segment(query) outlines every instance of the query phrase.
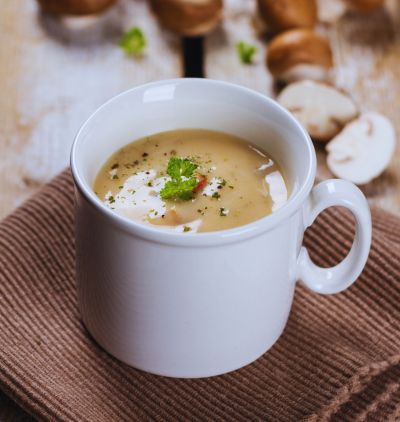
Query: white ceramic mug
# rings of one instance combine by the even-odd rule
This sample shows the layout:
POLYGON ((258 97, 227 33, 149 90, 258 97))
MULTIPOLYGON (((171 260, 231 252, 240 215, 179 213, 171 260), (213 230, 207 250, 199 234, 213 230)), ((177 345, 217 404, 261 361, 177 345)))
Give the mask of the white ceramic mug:
POLYGON ((273 100, 246 88, 219 81, 199 79, 177 79, 156 82, 134 88, 115 97, 98 109, 80 129, 72 149, 71 166, 76 188, 76 237, 78 290, 80 311, 86 327, 101 346, 117 358, 137 368, 157 374, 176 377, 203 377, 221 374, 241 367, 255 360, 269 349, 283 332, 290 310, 296 281, 301 280, 309 288, 319 293, 334 293, 344 290, 356 280, 366 263, 371 241, 371 218, 366 199, 358 188, 344 180, 328 180, 313 188, 316 166, 315 151, 308 135, 296 120, 273 100), (114 213, 97 198, 92 187, 97 172, 110 155, 124 145, 144 136, 178 128, 204 128, 233 134, 255 143, 270 153, 283 168, 291 190, 289 201, 276 212, 252 223, 229 230, 205 233, 180 233, 164 231, 139 224, 114 213), (344 206, 353 213, 356 223, 355 239, 350 253, 339 265, 328 269, 319 268, 310 259, 302 243, 304 231, 323 209, 337 205, 344 206))

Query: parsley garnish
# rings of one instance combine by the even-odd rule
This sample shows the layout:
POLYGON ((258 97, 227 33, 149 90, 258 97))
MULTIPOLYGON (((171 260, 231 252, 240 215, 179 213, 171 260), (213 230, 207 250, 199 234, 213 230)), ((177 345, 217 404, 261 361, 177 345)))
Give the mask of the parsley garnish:
POLYGON ((173 180, 168 181, 160 192, 161 199, 175 199, 190 200, 193 196, 193 190, 196 186, 198 182, 193 175, 198 166, 187 158, 171 157, 168 163, 167 173, 171 178, 173 180))
POLYGON ((125 33, 120 40, 119 45, 125 52, 125 53, 135 55, 139 55, 143 52, 147 45, 147 41, 145 36, 142 30, 138 27, 133 27, 125 33))
POLYGON ((108 200, 110 204, 114 203, 115 201, 114 197, 113 196, 109 196, 108 200))
POLYGON ((173 157, 168 161, 167 174, 174 180, 179 179, 183 176, 187 178, 192 177, 193 173, 197 168, 198 166, 190 160, 186 158, 173 157))
POLYGON ((257 48, 253 45, 247 43, 243 41, 240 41, 236 43, 236 49, 239 56, 240 60, 243 64, 250 64, 253 62, 253 58, 254 56, 257 52, 257 48))
POLYGON ((219 199, 221 195, 217 192, 215 192, 212 194, 212 198, 218 199, 218 197, 219 199))
POLYGON ((187 232, 191 231, 191 227, 187 226, 184 226, 183 231, 183 232, 187 232))
POLYGON ((188 200, 192 199, 193 195, 193 189, 197 184, 197 180, 194 178, 189 178, 191 179, 178 181, 174 180, 168 181, 160 192, 161 198, 164 199, 177 199, 188 200))

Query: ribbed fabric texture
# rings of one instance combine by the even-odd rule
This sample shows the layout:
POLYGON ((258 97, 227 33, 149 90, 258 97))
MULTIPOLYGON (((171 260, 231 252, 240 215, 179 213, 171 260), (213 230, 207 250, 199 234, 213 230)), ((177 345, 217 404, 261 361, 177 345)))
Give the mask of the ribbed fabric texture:
MULTIPOLYGON (((9 217, 0 226, 0 388, 30 414, 41 420, 76 421, 145 421, 149 420, 226 421, 265 420, 272 421, 354 421, 359 420, 382 421, 400 419, 400 219, 378 210, 373 211, 373 244, 368 263, 360 279, 346 292, 331 296, 316 295, 298 284, 290 318, 283 335, 271 350, 254 363, 238 371, 214 378, 193 380, 172 379, 155 376, 133 369, 111 357, 93 342, 80 322, 77 304, 74 266, 73 213, 73 189, 70 174, 65 172, 9 217)), ((353 219, 343 210, 333 209, 324 213, 307 233, 305 242, 315 262, 328 267, 339 261, 350 247, 353 234, 353 219)))

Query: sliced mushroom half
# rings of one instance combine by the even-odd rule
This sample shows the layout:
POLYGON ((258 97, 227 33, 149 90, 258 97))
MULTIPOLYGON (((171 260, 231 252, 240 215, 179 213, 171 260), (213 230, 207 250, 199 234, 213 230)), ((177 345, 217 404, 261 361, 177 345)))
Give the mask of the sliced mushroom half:
POLYGON ((287 86, 280 94, 277 99, 279 103, 289 110, 302 124, 314 140, 326 142, 340 132, 344 125, 356 117, 358 113, 357 107, 352 99, 344 93, 333 87, 325 84, 307 80, 307 81, 296 82, 287 86))
POLYGON ((351 181, 359 185, 365 184, 377 177, 387 168, 395 151, 396 141, 394 128, 389 119, 382 115, 374 112, 369 112, 363 114, 357 119, 347 125, 326 147, 328 153, 327 164, 332 173, 338 177, 351 181))

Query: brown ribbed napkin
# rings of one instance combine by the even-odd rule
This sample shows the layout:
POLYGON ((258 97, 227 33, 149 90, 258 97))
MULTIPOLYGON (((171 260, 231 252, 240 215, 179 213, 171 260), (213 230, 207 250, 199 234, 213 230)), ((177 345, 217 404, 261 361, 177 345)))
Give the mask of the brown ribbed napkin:
MULTIPOLYGON (((275 421, 324 420, 348 421, 361 420, 381 421, 400 419, 400 219, 378 210, 373 211, 373 244, 368 263, 360 279, 346 292, 332 296, 317 295, 298 285, 289 322, 283 335, 272 349, 256 362, 240 370, 219 377, 193 380, 171 379, 152 375, 133 369, 111 357, 93 342, 81 324, 77 307, 74 262, 73 221, 73 188, 69 173, 65 172, 9 217, 0 226, 0 388, 29 413, 42 420, 81 421, 169 420, 212 421, 271 420, 275 421)), ((305 242, 317 263, 326 266, 333 265, 345 254, 351 243, 354 224, 346 212, 331 210, 324 213, 307 233, 305 242)))

